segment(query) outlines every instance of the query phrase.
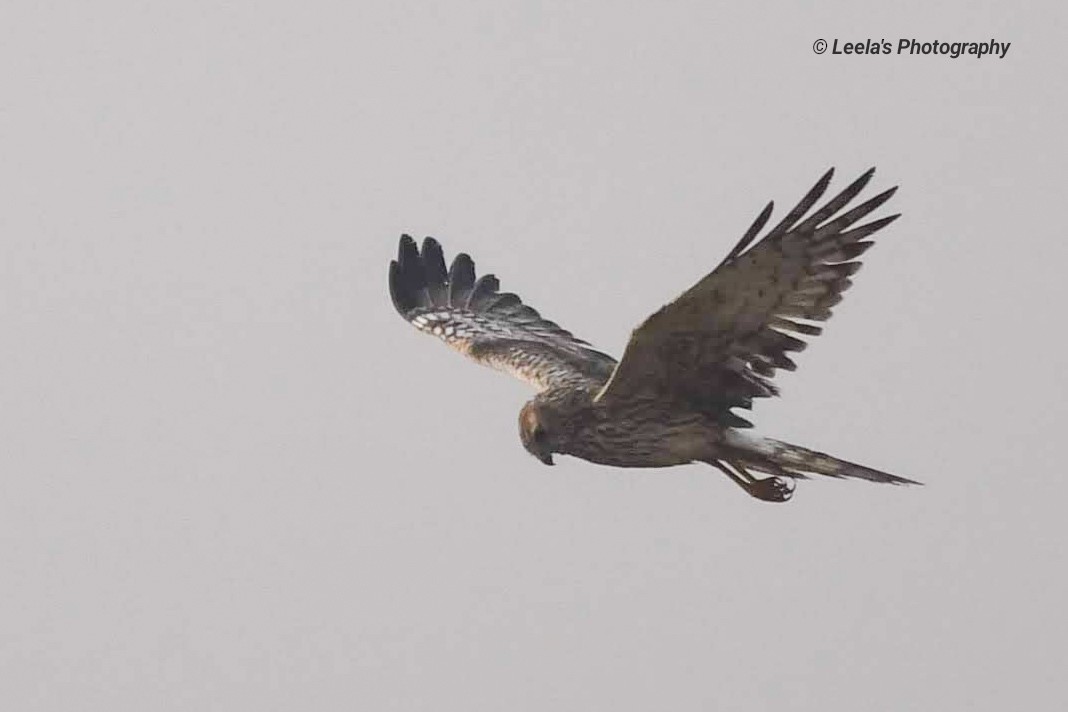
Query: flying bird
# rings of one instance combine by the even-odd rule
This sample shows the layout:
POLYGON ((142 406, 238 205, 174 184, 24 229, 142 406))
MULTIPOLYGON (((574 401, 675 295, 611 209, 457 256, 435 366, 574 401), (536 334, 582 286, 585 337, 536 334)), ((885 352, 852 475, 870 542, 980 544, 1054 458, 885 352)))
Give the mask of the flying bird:
POLYGON ((778 369, 794 370, 797 366, 787 354, 805 349, 807 338, 822 333, 817 323, 828 319, 862 263, 857 259, 873 245, 872 236, 900 216, 895 214, 852 227, 886 202, 897 191, 895 186, 847 210, 874 174, 874 167, 806 217, 823 196, 834 174, 831 168, 779 223, 758 240, 774 209, 770 202, 718 267, 673 301, 635 328, 619 362, 539 314, 515 294, 503 291, 493 274, 478 275, 468 254, 458 253, 448 270, 440 243, 428 236, 420 249, 410 236, 401 236, 398 258, 389 265, 389 287, 395 309, 418 330, 435 336, 474 361, 512 374, 536 387, 538 393, 519 410, 519 436, 526 451, 550 466, 556 453, 615 467, 665 467, 703 461, 717 468, 756 499, 781 503, 792 498, 796 480, 815 475, 897 484, 919 483, 796 445, 751 434, 751 423, 733 411, 751 409, 754 399, 779 395, 772 379, 778 369))

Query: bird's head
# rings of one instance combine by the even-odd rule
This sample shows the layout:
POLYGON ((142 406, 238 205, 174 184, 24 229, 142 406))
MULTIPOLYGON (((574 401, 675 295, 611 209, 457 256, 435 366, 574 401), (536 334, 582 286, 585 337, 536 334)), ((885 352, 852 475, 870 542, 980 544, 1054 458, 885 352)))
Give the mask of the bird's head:
POLYGON ((544 404, 534 401, 530 401, 520 410, 519 421, 520 438, 525 449, 546 465, 554 465, 552 456, 555 439, 550 425, 551 417, 544 404))

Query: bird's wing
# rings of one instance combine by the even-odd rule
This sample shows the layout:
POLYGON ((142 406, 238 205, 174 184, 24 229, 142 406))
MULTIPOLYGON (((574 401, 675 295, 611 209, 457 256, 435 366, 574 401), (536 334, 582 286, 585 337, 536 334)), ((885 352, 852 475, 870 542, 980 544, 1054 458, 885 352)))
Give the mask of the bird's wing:
POLYGON ((594 349, 553 322, 542 318, 536 310, 524 304, 516 294, 499 291, 499 281, 491 273, 476 278, 474 261, 466 254, 458 254, 447 271, 441 246, 434 238, 425 238, 421 251, 412 238, 406 235, 400 239, 398 259, 390 263, 389 284, 393 303, 399 313, 419 330, 437 336, 459 352, 480 363, 510 373, 542 390, 557 386, 598 388, 606 381, 616 364, 615 359, 594 349))
POLYGON ((850 228, 888 200, 896 190, 896 186, 839 215, 872 178, 873 168, 802 221, 803 216, 821 199, 833 175, 833 168, 824 175, 792 211, 760 240, 755 240, 771 215, 773 203, 769 204, 721 264, 680 297, 651 316, 634 331, 617 368, 597 398, 608 405, 636 397, 677 398, 731 426, 744 427, 750 423, 730 412, 731 408, 750 408, 753 398, 777 395, 777 388, 769 381, 777 369, 793 370, 796 366, 786 353, 802 350, 807 344, 795 335, 817 336, 822 329, 811 322, 827 320, 862 263, 855 259, 873 245, 869 238, 899 216, 893 215, 850 228))

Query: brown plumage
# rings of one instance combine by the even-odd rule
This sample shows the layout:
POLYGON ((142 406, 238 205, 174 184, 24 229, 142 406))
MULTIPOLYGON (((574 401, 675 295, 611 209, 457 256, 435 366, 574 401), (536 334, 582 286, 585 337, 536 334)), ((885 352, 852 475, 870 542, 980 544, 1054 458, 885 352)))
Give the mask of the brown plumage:
POLYGON ((761 239, 756 239, 773 212, 770 202, 723 262, 684 294, 649 317, 634 331, 619 363, 545 318, 511 293, 500 292, 494 275, 476 276, 473 260, 465 254, 457 255, 448 271, 440 245, 432 238, 425 238, 421 251, 408 235, 401 238, 398 259, 390 264, 389 284, 396 310, 419 329, 439 337, 469 358, 520 377, 540 390, 520 411, 520 437, 525 449, 549 465, 555 452, 617 467, 663 467, 699 461, 714 465, 756 498, 785 502, 793 493, 793 481, 814 474, 899 484, 915 482, 777 440, 749 435, 741 429, 751 425, 732 409, 751 409, 753 399, 779 394, 771 380, 776 370, 797 368, 787 353, 800 351, 807 345, 799 336, 816 336, 822 331, 814 322, 827 320, 862 263, 856 259, 874 244, 868 238, 899 216, 893 215, 851 227, 887 201, 897 189, 892 188, 842 213, 875 173, 873 168, 805 218, 827 189, 834 171, 828 171, 793 209, 761 239), (762 480, 752 476, 751 470, 773 475, 762 480))

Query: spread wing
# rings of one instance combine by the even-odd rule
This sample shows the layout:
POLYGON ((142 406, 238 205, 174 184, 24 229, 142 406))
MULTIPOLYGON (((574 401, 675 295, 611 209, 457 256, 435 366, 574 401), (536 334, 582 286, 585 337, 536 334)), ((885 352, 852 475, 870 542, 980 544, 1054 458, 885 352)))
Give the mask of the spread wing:
POLYGON ((769 204, 723 262, 684 294, 649 318, 633 332, 620 363, 597 399, 608 404, 638 397, 679 398, 728 426, 745 427, 751 424, 729 411, 733 408, 751 408, 753 398, 777 395, 778 389, 769 381, 777 369, 793 370, 796 366, 786 353, 800 351, 807 345, 797 335, 817 336, 822 329, 811 322, 827 320, 861 265, 856 259, 874 244, 868 238, 899 216, 893 215, 850 228, 889 199, 896 190, 896 186, 839 215, 871 179, 874 167, 802 221, 804 216, 824 194, 834 172, 829 170, 790 213, 758 242, 756 238, 771 216, 773 202, 769 204))
POLYGON ((600 352, 551 321, 542 318, 536 310, 524 304, 516 294, 499 291, 499 281, 490 273, 476 278, 474 261, 466 254, 457 254, 447 272, 441 247, 434 238, 425 238, 421 252, 413 239, 406 235, 401 237, 398 258, 390 263, 389 284, 393 303, 399 313, 419 330, 439 337, 453 348, 479 363, 510 373, 542 390, 559 386, 598 388, 608 379, 616 363, 612 357, 600 352))

